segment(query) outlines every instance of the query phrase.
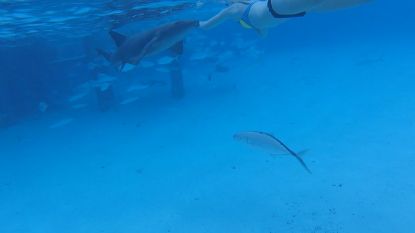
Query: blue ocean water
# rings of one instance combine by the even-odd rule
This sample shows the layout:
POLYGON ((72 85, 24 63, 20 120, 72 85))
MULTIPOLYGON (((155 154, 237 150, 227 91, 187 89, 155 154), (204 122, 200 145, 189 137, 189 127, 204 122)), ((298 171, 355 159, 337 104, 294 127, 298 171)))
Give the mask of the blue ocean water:
POLYGON ((252 30, 243 29, 235 22, 227 22, 211 30, 194 30, 186 37, 182 53, 177 56, 168 51, 144 58, 137 66, 126 65, 120 72, 95 52, 97 48, 112 52, 117 48, 107 32, 113 30, 126 35, 143 32, 167 23, 187 19, 207 19, 226 6, 220 1, 126 1, 108 0, 78 1, 4 1, 0 2, 0 233, 38 233, 189 232, 246 232, 263 233, 290 232, 301 233, 412 232, 415 209, 415 147, 413 141, 415 129, 415 49, 412 10, 415 4, 402 1, 395 2, 379 0, 353 8, 321 13, 310 13, 306 17, 293 19, 269 31, 268 36, 260 36, 252 30), (273 154, 258 147, 250 147, 234 139, 235 133, 248 131, 271 133, 294 151, 308 151, 302 158, 313 173, 309 175, 293 156, 273 154))

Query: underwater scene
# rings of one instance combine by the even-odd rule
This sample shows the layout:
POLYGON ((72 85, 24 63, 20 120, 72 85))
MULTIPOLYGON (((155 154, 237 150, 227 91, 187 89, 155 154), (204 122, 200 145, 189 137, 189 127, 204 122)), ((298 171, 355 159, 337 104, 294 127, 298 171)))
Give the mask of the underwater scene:
POLYGON ((410 1, 364 0, 169 0, 0 0, 0 233, 393 233, 415 233, 415 19, 413 15, 415 4, 410 1))

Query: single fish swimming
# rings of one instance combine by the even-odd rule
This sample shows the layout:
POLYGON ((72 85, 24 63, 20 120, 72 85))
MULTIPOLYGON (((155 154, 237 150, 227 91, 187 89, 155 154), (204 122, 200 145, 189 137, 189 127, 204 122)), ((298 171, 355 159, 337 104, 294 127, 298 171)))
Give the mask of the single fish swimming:
POLYGON ((117 45, 117 50, 112 54, 97 48, 98 53, 104 56, 108 61, 121 70, 122 70, 125 64, 131 64, 136 65, 145 57, 162 52, 166 50, 171 49, 176 54, 181 54, 183 50, 183 41, 189 32, 199 27, 199 21, 195 20, 184 20, 163 25, 147 31, 139 33, 127 38, 126 36, 114 31, 110 31, 110 35, 117 45))
POLYGON ((265 149, 269 149, 275 152, 283 152, 284 154, 288 154, 294 156, 300 163, 308 173, 312 173, 298 153, 297 153, 292 150, 287 146, 280 140, 271 134, 270 133, 255 131, 248 131, 246 132, 242 132, 234 134, 234 139, 240 141, 247 142, 245 143, 265 149))

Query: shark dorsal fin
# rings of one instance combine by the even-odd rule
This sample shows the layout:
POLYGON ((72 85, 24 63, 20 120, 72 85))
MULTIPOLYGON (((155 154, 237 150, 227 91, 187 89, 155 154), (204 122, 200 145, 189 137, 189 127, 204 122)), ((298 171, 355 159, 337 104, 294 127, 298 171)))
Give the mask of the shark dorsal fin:
POLYGON ((125 42, 125 41, 127 37, 119 33, 114 31, 110 31, 109 33, 112 38, 116 44, 118 48, 119 47, 125 42))

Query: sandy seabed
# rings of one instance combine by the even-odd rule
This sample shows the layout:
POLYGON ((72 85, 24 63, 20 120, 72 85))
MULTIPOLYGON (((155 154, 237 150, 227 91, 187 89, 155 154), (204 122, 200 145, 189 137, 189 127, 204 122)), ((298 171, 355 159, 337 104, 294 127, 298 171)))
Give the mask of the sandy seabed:
POLYGON ((108 113, 86 112, 74 116, 71 112, 55 113, 0 131, 0 233, 124 233, 141 232, 214 233, 339 232, 368 233, 413 232, 415 210, 415 136, 415 77, 414 62, 415 46, 372 44, 317 47, 309 47, 297 51, 267 52, 256 65, 236 67, 212 80, 187 80, 187 97, 180 101, 169 100, 168 95, 135 102, 108 113), (308 175, 295 159, 288 156, 272 157, 260 150, 246 146, 232 139, 233 133, 246 130, 258 130, 271 132, 295 150, 309 149, 304 159, 314 173, 308 175), (69 116, 72 121, 61 127, 51 129, 49 125, 69 116))

